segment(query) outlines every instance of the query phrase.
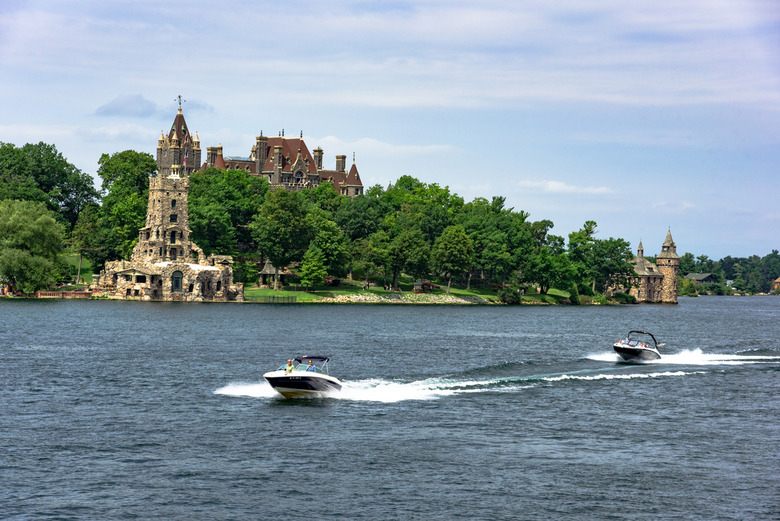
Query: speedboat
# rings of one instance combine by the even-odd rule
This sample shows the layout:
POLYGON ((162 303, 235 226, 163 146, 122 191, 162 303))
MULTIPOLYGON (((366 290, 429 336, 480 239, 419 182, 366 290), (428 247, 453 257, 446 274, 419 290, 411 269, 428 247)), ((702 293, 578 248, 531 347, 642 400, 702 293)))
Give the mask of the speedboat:
POLYGON ((294 358, 295 364, 283 366, 274 371, 268 372, 262 375, 274 389, 286 398, 312 397, 321 396, 341 390, 342 384, 337 378, 329 375, 328 366, 329 357, 320 356, 299 356, 294 358))
POLYGON ((621 339, 613 344, 614 351, 625 361, 630 362, 656 360, 662 358, 657 348, 665 344, 659 344, 651 333, 644 331, 634 330, 629 332, 625 339, 621 339))

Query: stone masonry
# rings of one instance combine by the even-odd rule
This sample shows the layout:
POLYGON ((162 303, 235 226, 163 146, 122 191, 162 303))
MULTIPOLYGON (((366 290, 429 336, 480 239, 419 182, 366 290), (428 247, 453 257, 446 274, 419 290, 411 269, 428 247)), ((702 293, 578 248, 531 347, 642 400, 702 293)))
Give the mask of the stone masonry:
POLYGON ((96 284, 110 292, 116 298, 143 300, 187 301, 244 301, 243 284, 233 284, 232 257, 211 254, 207 259, 202 249, 190 240, 188 197, 190 182, 189 173, 199 165, 201 152, 197 135, 191 137, 180 106, 172 127, 167 136, 161 134, 158 144, 157 155, 158 174, 149 178, 149 199, 145 226, 139 230, 139 237, 130 259, 108 262, 96 284))

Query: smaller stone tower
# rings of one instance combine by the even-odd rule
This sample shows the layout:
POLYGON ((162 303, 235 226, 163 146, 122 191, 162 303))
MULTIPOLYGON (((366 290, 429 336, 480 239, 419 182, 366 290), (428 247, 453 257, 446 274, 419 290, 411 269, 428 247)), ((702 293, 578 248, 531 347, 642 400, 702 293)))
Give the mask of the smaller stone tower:
POLYGON ((656 264, 658 271, 663 274, 663 278, 661 296, 661 302, 670 303, 677 303, 678 275, 680 264, 680 258, 676 251, 676 245, 672 238, 671 231, 668 231, 666 238, 662 246, 662 251, 656 256, 656 264))

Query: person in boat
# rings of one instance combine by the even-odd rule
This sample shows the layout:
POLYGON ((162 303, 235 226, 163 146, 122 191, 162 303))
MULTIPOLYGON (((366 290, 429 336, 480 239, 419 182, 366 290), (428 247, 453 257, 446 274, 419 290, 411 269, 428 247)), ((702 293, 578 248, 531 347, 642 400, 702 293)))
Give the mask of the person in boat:
POLYGON ((287 373, 291 373, 294 369, 294 367, 291 359, 288 359, 287 364, 284 368, 285 372, 287 373))
POLYGON ((307 371, 316 372, 316 368, 313 363, 313 360, 309 359, 308 364, 307 371))

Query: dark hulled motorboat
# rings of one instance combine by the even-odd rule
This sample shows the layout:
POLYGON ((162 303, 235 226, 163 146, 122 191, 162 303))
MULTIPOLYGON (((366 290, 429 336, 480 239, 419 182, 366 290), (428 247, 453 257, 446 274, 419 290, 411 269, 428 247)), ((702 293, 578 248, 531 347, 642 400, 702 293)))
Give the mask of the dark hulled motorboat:
POLYGON ((630 362, 634 362, 656 360, 662 358, 658 350, 659 345, 664 345, 663 343, 659 344, 651 333, 644 331, 634 330, 629 332, 625 339, 621 339, 613 344, 614 351, 625 361, 630 362))
POLYGON ((341 382, 336 378, 328 374, 328 357, 320 356, 300 356, 293 359, 297 364, 292 364, 264 374, 263 376, 275 390, 287 398, 311 397, 320 396, 341 390, 341 382))

